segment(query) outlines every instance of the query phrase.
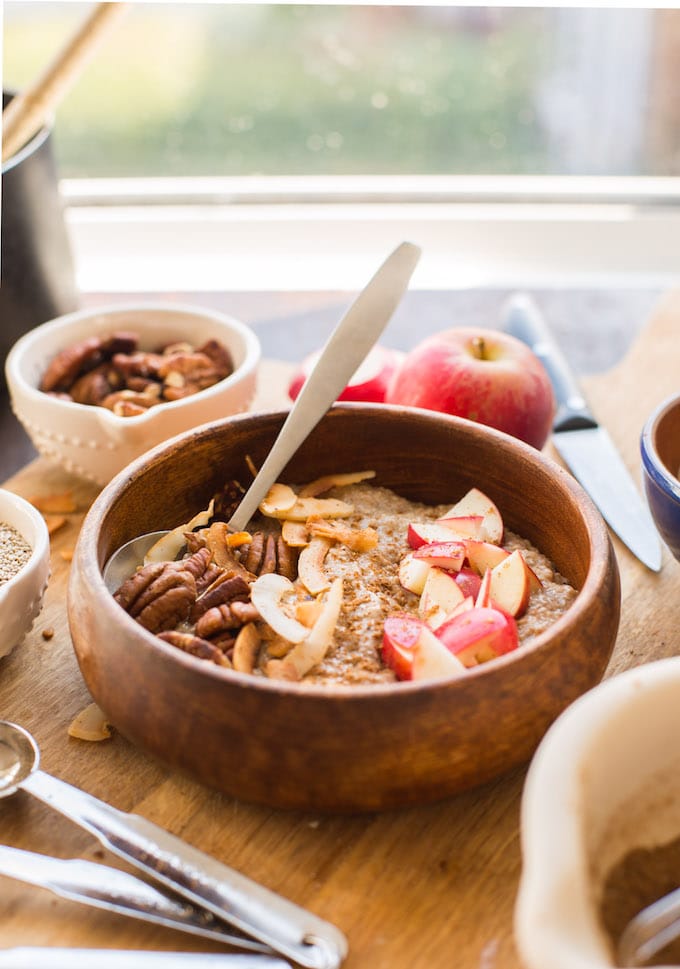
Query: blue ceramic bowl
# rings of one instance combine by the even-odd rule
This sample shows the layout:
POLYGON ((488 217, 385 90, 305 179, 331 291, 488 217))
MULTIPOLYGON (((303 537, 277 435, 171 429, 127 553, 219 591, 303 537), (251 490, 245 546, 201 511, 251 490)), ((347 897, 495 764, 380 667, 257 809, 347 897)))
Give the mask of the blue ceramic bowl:
POLYGON ((641 450, 644 486, 648 503, 658 531, 676 559, 680 559, 680 393, 662 403, 650 416, 643 429, 641 437, 641 450))

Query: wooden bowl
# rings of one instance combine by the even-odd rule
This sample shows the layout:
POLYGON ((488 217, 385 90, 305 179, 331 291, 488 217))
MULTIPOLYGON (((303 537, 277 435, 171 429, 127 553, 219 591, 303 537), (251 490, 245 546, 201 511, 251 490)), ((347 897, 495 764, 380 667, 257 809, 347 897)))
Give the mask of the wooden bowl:
POLYGON ((233 673, 178 651, 144 630, 117 605, 104 586, 101 568, 115 549, 138 534, 183 523, 204 506, 228 478, 246 479, 246 454, 260 466, 283 421, 284 413, 238 416, 184 434, 154 449, 115 478, 95 501, 84 522, 72 565, 67 607, 74 646, 87 687, 114 724, 132 742, 213 787, 242 799, 277 807, 343 812, 379 810, 439 799, 481 783, 528 760, 550 724, 569 703, 600 680, 613 647, 618 627, 620 596, 618 571, 605 524, 587 496, 567 472, 532 448, 487 427, 432 412, 379 405, 345 404, 334 407, 314 430, 280 478, 295 483, 337 471, 376 469, 378 482, 411 499, 434 503, 452 502, 474 485, 482 489, 497 503, 508 527, 532 541, 580 591, 567 613, 529 645, 450 681, 410 682, 361 687, 309 687, 233 673))

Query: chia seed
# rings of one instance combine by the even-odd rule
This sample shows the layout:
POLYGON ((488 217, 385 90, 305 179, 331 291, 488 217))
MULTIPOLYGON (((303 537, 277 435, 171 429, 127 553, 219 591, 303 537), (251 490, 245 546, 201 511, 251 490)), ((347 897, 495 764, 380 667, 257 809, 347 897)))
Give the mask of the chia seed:
POLYGON ((12 578, 25 566, 31 556, 32 550, 30 546, 14 528, 6 523, 0 521, 0 585, 12 578))

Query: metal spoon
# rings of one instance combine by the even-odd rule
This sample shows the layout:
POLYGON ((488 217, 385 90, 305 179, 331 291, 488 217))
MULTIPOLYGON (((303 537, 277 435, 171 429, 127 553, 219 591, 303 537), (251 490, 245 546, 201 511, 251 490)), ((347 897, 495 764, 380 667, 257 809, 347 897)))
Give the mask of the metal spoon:
MULTIPOLYGON (((266 459, 228 524, 235 531, 244 529, 278 475, 337 398, 379 337, 400 301, 422 252, 416 245, 404 242, 387 258, 352 304, 333 332, 288 415, 266 459)), ((110 591, 115 591, 143 560, 148 549, 167 532, 151 532, 137 537, 124 545, 111 556, 104 569, 104 581, 110 591)))
POLYGON ((619 940, 617 956, 621 966, 643 966, 658 953, 672 942, 680 938, 680 887, 654 902, 642 910, 628 923, 619 940))
POLYGON ((39 749, 36 741, 28 731, 10 722, 0 720, 0 798, 11 795, 19 788, 26 790, 95 836, 102 845, 163 885, 216 915, 226 922, 308 969, 337 969, 347 953, 347 940, 336 927, 249 879, 140 816, 123 812, 38 769, 39 749))

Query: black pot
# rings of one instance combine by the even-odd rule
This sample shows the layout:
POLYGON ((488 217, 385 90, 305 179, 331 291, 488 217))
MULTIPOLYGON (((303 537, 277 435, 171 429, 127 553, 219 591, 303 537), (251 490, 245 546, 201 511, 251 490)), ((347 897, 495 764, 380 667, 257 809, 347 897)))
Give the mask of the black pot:
MULTIPOLYGON (((72 253, 65 223, 52 149, 50 127, 44 127, 20 151, 2 165, 1 245, 0 264, 0 372, 4 384, 4 361, 9 350, 19 337, 40 323, 77 309, 79 304, 72 253)), ((11 94, 3 93, 3 106, 12 98, 11 94)))

